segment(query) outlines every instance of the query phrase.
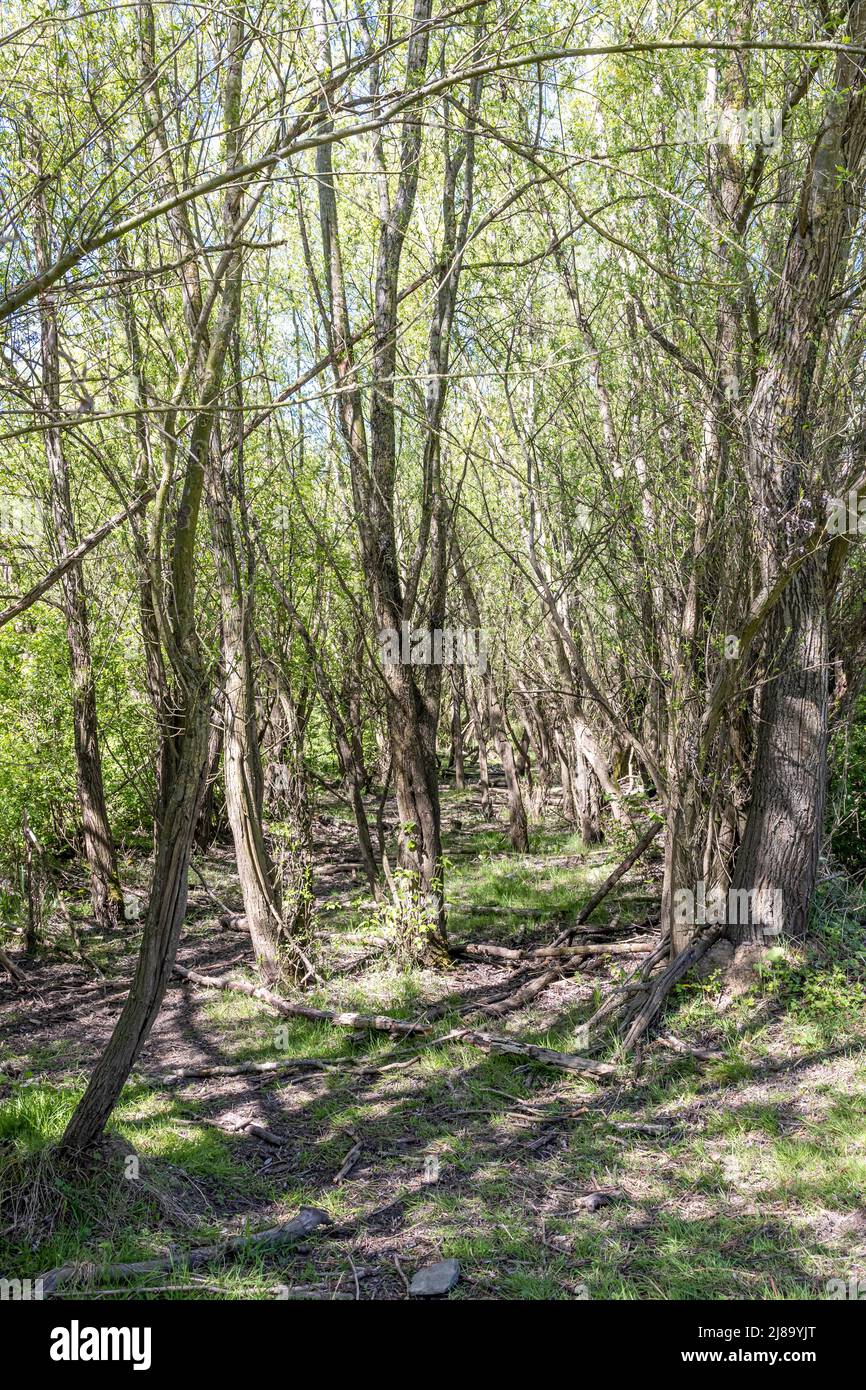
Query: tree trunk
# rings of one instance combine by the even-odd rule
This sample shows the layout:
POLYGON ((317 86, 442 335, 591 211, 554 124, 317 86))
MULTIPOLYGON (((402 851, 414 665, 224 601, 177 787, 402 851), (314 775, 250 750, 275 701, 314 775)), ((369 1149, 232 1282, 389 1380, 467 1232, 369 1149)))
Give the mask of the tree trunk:
POLYGON ((752 940, 766 943, 783 932, 798 940, 805 935, 809 909, 815 886, 827 787, 828 703, 828 617, 822 564, 815 558, 800 570, 772 615, 767 649, 773 653, 774 669, 763 692, 757 752, 747 824, 737 859, 733 888, 751 892, 751 908, 747 922, 729 923, 729 933, 734 942, 752 940), (782 903, 782 920, 777 910, 782 903))
MULTIPOLYGON (((117 927, 123 900, 104 793, 89 622, 82 567, 78 563, 65 572, 61 582, 62 606, 66 626, 71 678, 77 789, 82 821, 85 853, 89 870, 91 906, 95 921, 105 931, 117 927)), ((50 484, 52 518, 58 555, 67 554, 77 545, 67 462, 58 421, 60 414, 60 359, 56 303, 51 293, 39 297, 44 406, 49 425, 44 437, 50 484)), ((39 195, 36 226, 37 263, 42 270, 48 262, 48 227, 43 195, 39 195)))
POLYGON ((265 837, 263 821, 264 782, 257 725, 253 654, 253 562, 251 546, 247 550, 242 573, 243 537, 239 536, 232 512, 232 491, 237 497, 240 510, 245 506, 241 449, 243 415, 239 409, 235 424, 237 464, 233 490, 226 479, 222 452, 215 433, 209 455, 208 503, 219 590, 222 640, 224 753, 223 760, 227 813, 233 841, 246 922, 262 982, 268 986, 280 979, 283 908, 280 886, 265 837))
POLYGON ((131 989, 107 1046, 94 1069, 87 1088, 68 1125, 61 1142, 61 1150, 73 1154, 91 1146, 101 1134, 160 1009, 172 971, 187 904, 188 873, 194 830, 207 776, 208 706, 206 687, 201 686, 185 712, 184 727, 178 735, 170 784, 160 812, 160 831, 141 946, 131 989))
POLYGON ((482 813, 488 821, 493 819, 494 811, 490 785, 487 740, 487 731, 482 713, 470 677, 465 686, 468 705, 473 724, 478 752, 479 772, 479 781, 482 813))
POLYGON ((563 817, 570 825, 577 825, 578 817, 574 792, 574 780, 568 754, 567 741, 558 731, 555 736, 556 746, 560 769, 560 782, 562 797, 562 811, 563 817))
MULTIPOLYGON (((762 581, 766 587, 783 571, 791 549, 811 529, 824 504, 813 454, 810 402, 820 350, 829 348, 827 331, 830 296, 843 277, 862 188, 866 125, 863 66, 857 58, 843 50, 837 54, 835 75, 789 233, 775 304, 762 349, 763 364, 752 399, 746 466, 756 516, 762 581)), ((765 647, 772 675, 765 690, 747 824, 735 867, 734 886, 752 893, 747 934, 764 940, 784 929, 796 938, 804 934, 815 883, 827 784, 829 619, 826 550, 804 561, 771 613, 765 647)), ((854 46, 866 38, 866 0, 853 0, 846 25, 854 46)), ((742 924, 732 929, 742 937, 742 924)))
MULTIPOLYGON (((148 906, 133 983, 116 1026, 61 1140, 61 1151, 71 1155, 91 1146, 100 1136, 159 1011, 174 964, 187 904, 188 872, 197 821, 207 782, 211 677, 196 624, 196 540, 207 462, 227 352, 240 311, 241 259, 235 254, 228 264, 207 354, 195 375, 201 407, 194 416, 170 536, 171 598, 161 618, 170 636, 167 650, 174 681, 163 706, 165 713, 160 729, 162 780, 154 864, 148 906)), ((240 111, 245 3, 237 0, 231 9, 222 114, 228 168, 238 164, 240 149, 240 111)), ((238 215, 243 190, 237 184, 228 188, 223 209, 224 229, 229 236, 238 215)), ((145 39, 149 24, 152 47, 152 7, 141 5, 145 39)), ((170 434, 164 447, 174 447, 170 434)))
POLYGON ((459 668, 452 673, 452 708, 451 731, 451 764, 454 770, 455 789, 464 791, 466 786, 464 760, 462 716, 463 674, 459 668))
POLYGON ((599 783, 591 764, 585 755, 582 747, 575 736, 575 759, 576 775, 574 781, 574 797, 582 842, 587 846, 599 843, 603 838, 600 820, 600 808, 599 783))
POLYGON ((208 748, 208 772, 206 788, 196 828, 195 839, 195 847, 203 852, 208 850, 214 842, 217 834, 218 823, 216 790, 218 774, 223 748, 224 731, 222 703, 218 701, 212 715, 208 748))
MULTIPOLYGON (((506 729, 495 683, 490 667, 485 663, 481 676, 483 696, 482 715, 486 715, 486 723, 505 776, 509 810, 509 836, 513 847, 520 852, 527 852, 529 845, 528 823, 512 745, 506 729)), ((472 584, 456 540, 453 547, 453 560, 470 626, 476 630, 481 628, 479 607, 472 584)))
POLYGON ((426 719, 410 666, 396 664, 385 668, 389 694, 388 709, 396 796, 399 820, 398 841, 398 865, 408 879, 411 894, 416 897, 424 939, 424 953, 431 963, 442 963, 448 958, 438 774, 435 746, 436 724, 426 719))

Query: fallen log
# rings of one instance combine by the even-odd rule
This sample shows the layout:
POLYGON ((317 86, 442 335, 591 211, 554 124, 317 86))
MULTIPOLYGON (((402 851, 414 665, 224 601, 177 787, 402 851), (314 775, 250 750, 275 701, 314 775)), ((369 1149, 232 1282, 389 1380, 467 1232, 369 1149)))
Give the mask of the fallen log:
POLYGON ((218 922, 220 927, 224 929, 246 934, 248 930, 247 925, 246 918, 243 914, 227 911, 219 915, 218 922))
POLYGON ((615 943, 594 943, 577 946, 554 945, 525 949, 502 947, 489 943, 470 943, 455 949, 454 954, 473 958, 514 961, 523 963, 534 960, 557 959, 573 961, 597 955, 618 954, 632 954, 647 951, 646 941, 615 943))
POLYGON ((98 1276, 102 1279, 125 1280, 178 1268, 196 1268, 239 1253, 251 1248, 257 1251, 267 1251, 306 1237, 322 1225, 332 1223, 332 1219, 323 1210, 303 1207, 291 1220, 260 1232, 230 1238, 218 1244, 186 1251, 171 1250, 165 1257, 149 1260, 115 1264, 100 1267, 71 1264, 53 1268, 39 1279, 44 1293, 50 1294, 62 1285, 73 1283, 80 1278, 91 1281, 98 1276))

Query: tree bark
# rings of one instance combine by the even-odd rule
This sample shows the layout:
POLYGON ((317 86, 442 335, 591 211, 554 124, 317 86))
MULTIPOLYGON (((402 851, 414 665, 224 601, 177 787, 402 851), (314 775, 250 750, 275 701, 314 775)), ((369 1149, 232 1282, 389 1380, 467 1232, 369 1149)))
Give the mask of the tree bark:
MULTIPOLYGON (((61 1140, 61 1151, 70 1155, 89 1148, 99 1138, 158 1014, 172 970, 187 906, 188 873, 196 825, 207 782, 209 714, 212 683, 196 622, 196 538, 210 444, 220 395, 225 361, 240 307, 241 259, 235 253, 229 262, 210 343, 196 379, 201 408, 195 413, 170 540, 170 596, 160 620, 174 683, 163 706, 165 718, 159 731, 163 776, 158 813, 158 830, 148 906, 133 983, 117 1024, 61 1140)), ((240 145, 240 110, 245 0, 235 0, 231 13, 223 104, 227 164, 237 164, 240 145)), ((235 224, 243 193, 237 184, 227 192, 222 215, 227 234, 235 224)), ((151 42, 153 18, 150 4, 140 6, 145 39, 149 19, 151 42)), ((190 336, 190 369, 199 360, 196 335, 190 336)))
MULTIPOLYGON (((80 562, 67 569, 60 580, 70 666, 77 789, 90 882, 91 907, 95 921, 103 931, 117 928, 123 900, 104 792, 88 610, 82 567, 80 562)), ((39 296, 44 408, 49 424, 44 436, 50 483, 51 510, 58 556, 74 551, 77 543, 70 491, 69 472, 60 426, 60 353, 57 311, 54 295, 49 292, 39 296)), ((49 264, 49 234, 44 192, 37 199, 35 242, 40 273, 49 264)))
MULTIPOLYGON (((227 814, 232 835, 246 921, 261 978, 266 985, 278 981, 280 974, 280 939, 283 927, 283 906, 279 882, 265 837, 263 819, 264 784, 257 724, 253 656, 253 574, 251 553, 247 557, 246 573, 242 573, 241 550, 243 545, 233 518, 231 494, 225 475, 222 450, 214 439, 211 446, 208 495, 211 529, 218 574, 222 637, 224 750, 223 763, 227 814)), ((234 489, 241 509, 244 504, 240 463, 234 489)), ((238 439, 242 436, 242 415, 239 411, 234 427, 238 439)))
MULTIPOLYGON (((866 134, 866 88, 861 60, 841 51, 791 229, 751 410, 746 466, 757 523, 762 579, 768 586, 821 513, 822 499, 815 487, 809 409, 819 351, 825 338, 830 297, 847 264, 852 226, 861 195, 866 134)), ((770 616, 765 646, 772 673, 763 695, 751 799, 745 832, 735 867, 734 887, 753 894, 748 934, 765 939, 783 930, 797 938, 804 934, 815 885, 827 783, 829 586, 825 551, 818 550, 796 573, 770 616), (783 921, 772 908, 777 890, 783 895, 783 921)), ((855 0, 846 23, 853 45, 862 44, 866 33, 866 0, 855 0)), ((744 934, 740 923, 729 928, 736 940, 744 934)))

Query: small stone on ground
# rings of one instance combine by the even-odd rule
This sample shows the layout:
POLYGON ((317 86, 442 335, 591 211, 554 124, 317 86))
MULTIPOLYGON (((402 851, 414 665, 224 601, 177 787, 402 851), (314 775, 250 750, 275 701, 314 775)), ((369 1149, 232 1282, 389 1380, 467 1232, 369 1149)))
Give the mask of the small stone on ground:
POLYGON ((450 1258, 422 1268, 415 1273, 410 1284, 410 1292, 413 1296, 428 1297, 447 1293, 457 1284, 460 1274, 459 1264, 456 1259, 450 1258))

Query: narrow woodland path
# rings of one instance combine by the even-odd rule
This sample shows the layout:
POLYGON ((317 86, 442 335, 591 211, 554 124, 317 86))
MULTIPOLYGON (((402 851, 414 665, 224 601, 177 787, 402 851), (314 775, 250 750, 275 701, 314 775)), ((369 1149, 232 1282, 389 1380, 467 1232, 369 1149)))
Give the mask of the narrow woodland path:
MULTIPOLYGON (((111 1217, 113 1260, 151 1258, 169 1243, 181 1251, 242 1231, 273 1228, 303 1205, 323 1209, 333 1220, 296 1249, 231 1259, 206 1270, 139 1277, 129 1288, 185 1286, 185 1296, 270 1296, 283 1284, 302 1297, 402 1298, 411 1272, 448 1254, 460 1261, 461 1281, 452 1297, 581 1297, 587 1283, 601 1296, 653 1296, 658 1287, 699 1296, 815 1296, 821 1278, 866 1262, 866 1216, 862 1200, 866 1099, 863 1030, 832 1038, 805 1020, 791 1020, 782 997, 764 994, 757 1009, 717 1012, 719 986, 689 985, 647 1045, 639 1072, 623 1064, 607 1078, 572 1075, 520 1058, 488 1055, 467 1043, 340 1029, 301 1018, 281 1018, 257 1000, 176 977, 122 1101, 114 1128, 137 1153, 157 1204, 135 1235, 116 1231, 123 1205, 111 1217)), ((472 792, 445 795, 453 878, 452 943, 520 953, 520 962, 490 954, 458 956, 448 971, 397 972, 381 949, 382 936, 344 852, 350 828, 331 815, 315 824, 323 986, 303 1002, 433 1022, 435 1036, 468 1026, 579 1054, 580 1022, 633 963, 629 956, 584 957, 581 968, 500 1017, 489 1005, 525 974, 526 951, 545 947, 569 924, 620 856, 611 849, 584 851, 551 823, 530 855, 478 847, 480 817, 472 792)), ((87 955, 106 972, 46 953, 26 963, 27 985, 0 984, 0 1049, 5 1107, 45 1138, 69 1109, 113 1025, 133 958, 133 937, 116 946, 92 933, 87 955)), ((248 978, 250 955, 246 934, 219 927, 217 902, 240 907, 231 854, 218 846, 199 859, 179 964, 206 977, 248 978)), ((617 921, 616 939, 658 941, 651 919, 660 865, 636 864, 593 917, 596 933, 617 921)), ((91 1236, 54 1235, 39 1252, 39 1269, 83 1259, 101 1224, 91 1216, 91 1236)))

